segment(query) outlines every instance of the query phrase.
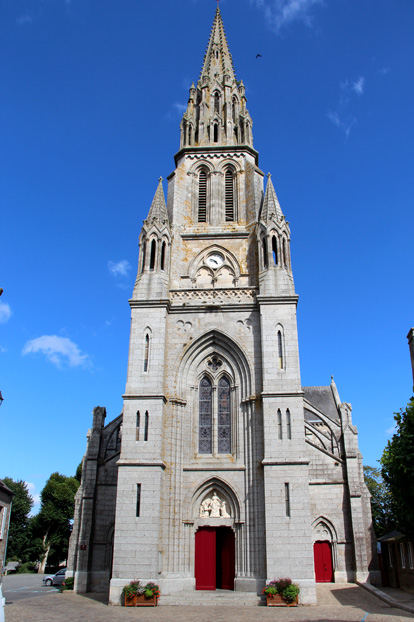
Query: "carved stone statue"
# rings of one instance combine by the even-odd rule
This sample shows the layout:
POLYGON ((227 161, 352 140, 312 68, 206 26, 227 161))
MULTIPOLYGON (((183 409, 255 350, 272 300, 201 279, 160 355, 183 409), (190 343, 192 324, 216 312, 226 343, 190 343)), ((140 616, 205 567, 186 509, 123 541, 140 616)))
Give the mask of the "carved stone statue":
POLYGON ((230 518, 230 514, 228 512, 226 508, 226 501, 222 501, 215 490, 211 498, 205 498, 202 502, 200 506, 199 515, 200 518, 221 518, 230 518))

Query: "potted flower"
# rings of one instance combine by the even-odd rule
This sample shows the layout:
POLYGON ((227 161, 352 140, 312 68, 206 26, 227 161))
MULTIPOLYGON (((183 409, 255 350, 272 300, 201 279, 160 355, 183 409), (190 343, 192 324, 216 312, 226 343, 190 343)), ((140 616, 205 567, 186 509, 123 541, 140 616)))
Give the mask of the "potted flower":
POLYGON ((284 578, 271 581, 262 589, 262 594, 266 594, 267 606, 297 606, 298 602, 298 597, 300 590, 299 586, 293 583, 290 578, 284 578))
POLYGON ((124 606, 128 607, 137 606, 137 596, 140 591, 140 581, 133 581, 123 587, 122 594, 124 598, 124 606))
POLYGON ((160 597, 160 593, 159 586, 152 582, 148 582, 143 588, 140 588, 137 597, 137 606, 157 606, 158 602, 158 598, 160 597))

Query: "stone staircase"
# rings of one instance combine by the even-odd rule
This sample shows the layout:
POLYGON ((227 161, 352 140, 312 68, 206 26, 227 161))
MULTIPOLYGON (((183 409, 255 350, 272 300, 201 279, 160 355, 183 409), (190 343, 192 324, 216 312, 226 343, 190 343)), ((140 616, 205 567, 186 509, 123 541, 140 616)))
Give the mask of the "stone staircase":
POLYGON ((177 592, 177 594, 161 596, 158 603, 159 606, 192 606, 196 607, 201 606, 243 606, 256 607, 260 605, 265 605, 265 600, 253 593, 245 592, 238 592, 226 590, 205 591, 201 590, 199 591, 177 592))

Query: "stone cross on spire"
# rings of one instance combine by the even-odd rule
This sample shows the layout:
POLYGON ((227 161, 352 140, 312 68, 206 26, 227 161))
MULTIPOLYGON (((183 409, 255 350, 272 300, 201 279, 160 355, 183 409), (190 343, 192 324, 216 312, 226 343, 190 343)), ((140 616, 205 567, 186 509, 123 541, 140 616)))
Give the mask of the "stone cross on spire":
POLYGON ((231 81, 235 80, 236 78, 231 55, 228 45, 221 16, 221 12, 218 4, 205 57, 200 77, 208 76, 212 80, 220 76, 219 80, 225 75, 229 76, 231 81))

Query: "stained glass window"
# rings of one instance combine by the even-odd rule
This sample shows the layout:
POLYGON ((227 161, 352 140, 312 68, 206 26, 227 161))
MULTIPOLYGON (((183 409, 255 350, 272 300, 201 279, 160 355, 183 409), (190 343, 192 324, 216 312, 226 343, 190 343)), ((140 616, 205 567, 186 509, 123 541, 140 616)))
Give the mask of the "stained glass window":
POLYGON ((231 416, 230 393, 230 384, 227 378, 223 377, 219 380, 218 389, 218 453, 231 453, 231 416))
POLYGON ((199 386, 199 454, 212 454, 212 385, 210 381, 207 377, 203 377, 199 386))

